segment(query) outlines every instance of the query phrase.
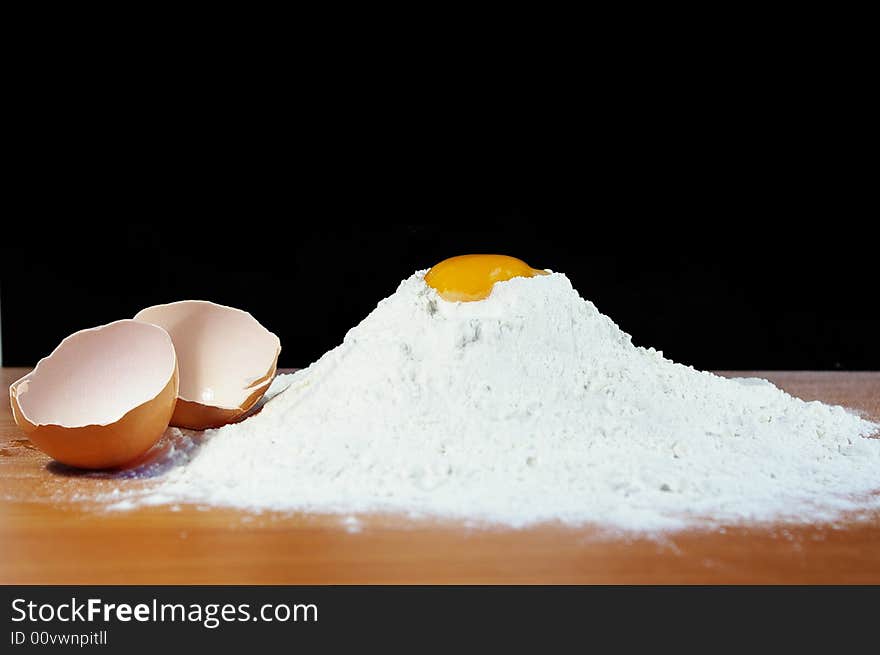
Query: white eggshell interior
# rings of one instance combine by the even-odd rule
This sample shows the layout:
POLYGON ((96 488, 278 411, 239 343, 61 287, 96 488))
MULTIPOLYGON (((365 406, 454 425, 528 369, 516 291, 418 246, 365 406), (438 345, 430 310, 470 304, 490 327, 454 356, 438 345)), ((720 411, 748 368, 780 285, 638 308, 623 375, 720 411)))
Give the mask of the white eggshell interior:
POLYGON ((68 337, 47 357, 41 360, 31 374, 17 386, 17 396, 20 409, 28 420, 36 425, 52 424, 67 427, 80 427, 88 425, 108 425, 121 419, 127 412, 156 397, 166 387, 174 372, 175 352, 169 335, 161 328, 132 320, 122 320, 103 326, 78 332, 68 337))
POLYGON ((256 382, 266 378, 280 350, 280 340, 247 312, 205 301, 183 301, 147 308, 136 315, 134 319, 154 323, 168 331, 177 351, 180 375, 179 398, 209 406, 227 409, 238 408, 252 392, 256 382))

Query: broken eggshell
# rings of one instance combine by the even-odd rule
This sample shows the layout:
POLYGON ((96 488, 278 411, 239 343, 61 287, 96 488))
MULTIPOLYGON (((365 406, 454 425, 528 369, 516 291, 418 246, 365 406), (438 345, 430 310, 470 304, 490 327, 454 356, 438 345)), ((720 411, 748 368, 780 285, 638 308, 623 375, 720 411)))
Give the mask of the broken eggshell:
POLYGON ((177 405, 171 421, 172 426, 194 429, 215 428, 237 420, 257 403, 269 387, 274 377, 281 348, 279 338, 260 324, 252 315, 245 311, 205 301, 188 300, 149 307, 138 312, 134 319, 158 325, 170 334, 179 358, 180 380, 177 405))
POLYGON ((38 363, 35 369, 10 386, 10 400, 15 421, 37 447, 61 463, 85 469, 97 469, 121 467, 142 455, 158 441, 167 427, 174 410, 178 389, 177 359, 170 335, 156 326, 128 319, 77 332, 64 339, 52 353, 38 363))

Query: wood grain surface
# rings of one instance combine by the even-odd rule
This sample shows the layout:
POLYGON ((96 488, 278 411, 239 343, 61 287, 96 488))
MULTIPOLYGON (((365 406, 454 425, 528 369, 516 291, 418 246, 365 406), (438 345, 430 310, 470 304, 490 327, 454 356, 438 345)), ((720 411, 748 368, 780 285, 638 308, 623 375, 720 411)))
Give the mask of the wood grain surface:
MULTIPOLYGON (((594 528, 571 528, 549 525, 524 530, 476 529, 457 524, 382 516, 361 517, 356 527, 335 516, 256 514, 233 510, 190 506, 169 506, 110 512, 95 496, 142 481, 85 476, 57 465, 31 446, 13 423, 7 402, 0 409, 0 583, 178 584, 519 583, 711 584, 716 583, 880 583, 880 512, 822 525, 769 525, 682 532, 658 538, 617 537, 594 528)), ((727 374, 766 377, 793 394, 861 409, 880 419, 880 373, 739 372, 727 374)), ((3 389, 27 369, 2 369, 3 389)))

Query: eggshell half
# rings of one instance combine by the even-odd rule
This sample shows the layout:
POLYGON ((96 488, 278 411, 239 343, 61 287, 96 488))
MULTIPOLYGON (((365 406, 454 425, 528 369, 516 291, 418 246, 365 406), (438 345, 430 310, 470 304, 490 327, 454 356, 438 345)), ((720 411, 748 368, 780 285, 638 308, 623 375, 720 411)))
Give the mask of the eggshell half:
POLYGON ((205 301, 190 300, 150 307, 140 311, 134 319, 159 325, 170 334, 179 358, 180 380, 177 405, 170 424, 174 426, 195 429, 219 427, 236 420, 253 407, 268 389, 274 377, 281 348, 279 338, 264 327, 249 312, 205 301))
POLYGON ((9 391, 13 415, 16 422, 38 448, 60 462, 78 468, 95 469, 120 467, 138 458, 157 442, 167 427, 174 410, 178 389, 177 359, 170 336, 159 327, 132 320, 123 320, 78 332, 64 339, 50 355, 40 361, 34 370, 11 385, 9 391))

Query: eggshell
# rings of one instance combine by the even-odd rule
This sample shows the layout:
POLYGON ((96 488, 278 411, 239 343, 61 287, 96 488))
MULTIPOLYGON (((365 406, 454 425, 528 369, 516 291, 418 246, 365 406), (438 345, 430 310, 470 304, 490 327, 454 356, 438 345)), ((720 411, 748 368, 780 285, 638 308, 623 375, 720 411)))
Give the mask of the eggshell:
POLYGON ((218 427, 237 420, 257 403, 269 387, 274 377, 281 348, 279 338, 264 327, 249 312, 205 301, 190 300, 150 307, 140 311, 134 318, 163 327, 171 336, 179 359, 180 381, 177 405, 170 424, 174 426, 195 429, 218 427))
POLYGON ((122 320, 102 326, 80 331, 64 339, 52 353, 38 363, 34 370, 11 385, 9 391, 13 415, 16 422, 38 448, 60 462, 74 467, 96 469, 120 467, 138 458, 157 442, 167 427, 175 407, 178 388, 177 358, 170 336, 159 327, 132 320, 122 320))

